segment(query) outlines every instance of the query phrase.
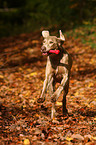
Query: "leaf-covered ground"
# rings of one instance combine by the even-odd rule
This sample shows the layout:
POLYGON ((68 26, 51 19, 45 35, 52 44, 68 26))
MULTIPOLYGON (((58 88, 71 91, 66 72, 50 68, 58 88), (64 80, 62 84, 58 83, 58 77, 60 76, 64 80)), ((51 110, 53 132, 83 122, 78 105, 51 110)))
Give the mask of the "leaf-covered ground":
POLYGON ((95 145, 96 143, 96 51, 89 46, 84 46, 80 41, 80 39, 75 39, 71 37, 66 39, 64 46, 71 55, 73 59, 73 64, 70 81, 70 87, 69 92, 67 96, 67 106, 69 115, 64 117, 62 115, 62 105, 61 107, 62 93, 56 104, 57 115, 57 119, 53 122, 51 121, 50 116, 51 105, 50 100, 50 96, 48 95, 46 100, 43 104, 37 103, 37 100, 40 95, 42 89, 45 73, 46 57, 42 57, 40 50, 42 38, 39 32, 32 34, 23 34, 17 37, 4 38, 0 40, 0 139, 1 145, 8 145, 6 144, 14 145, 16 144, 21 145, 23 144, 38 145, 95 145))

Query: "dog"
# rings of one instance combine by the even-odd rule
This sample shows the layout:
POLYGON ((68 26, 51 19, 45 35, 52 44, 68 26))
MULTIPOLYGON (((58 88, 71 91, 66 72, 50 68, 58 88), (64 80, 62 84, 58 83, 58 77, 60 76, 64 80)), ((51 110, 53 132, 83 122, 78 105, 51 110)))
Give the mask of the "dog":
POLYGON ((69 84, 70 73, 72 65, 72 59, 69 53, 63 48, 62 44, 64 43, 65 39, 64 35, 62 34, 61 30, 59 30, 60 36, 60 38, 58 38, 55 36, 50 36, 49 31, 42 31, 42 35, 44 39, 43 42, 41 49, 42 54, 47 56, 47 60, 46 69, 45 78, 43 86, 43 89, 40 97, 39 100, 40 102, 40 98, 42 103, 45 99, 45 94, 49 88, 49 93, 51 97, 52 106, 51 113, 51 119, 54 119, 56 114, 55 107, 56 102, 60 95, 63 90, 63 94, 62 105, 63 115, 67 113, 66 104, 66 96, 68 92, 69 84), (59 87, 55 90, 55 85, 58 81, 60 83, 59 87))

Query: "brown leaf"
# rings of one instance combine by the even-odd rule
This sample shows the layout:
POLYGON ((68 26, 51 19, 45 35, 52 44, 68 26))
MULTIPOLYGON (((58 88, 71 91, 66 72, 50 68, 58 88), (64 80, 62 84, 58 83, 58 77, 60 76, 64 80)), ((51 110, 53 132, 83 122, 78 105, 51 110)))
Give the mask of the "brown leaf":
POLYGON ((71 137, 71 138, 80 140, 84 140, 84 137, 79 134, 73 134, 71 137))

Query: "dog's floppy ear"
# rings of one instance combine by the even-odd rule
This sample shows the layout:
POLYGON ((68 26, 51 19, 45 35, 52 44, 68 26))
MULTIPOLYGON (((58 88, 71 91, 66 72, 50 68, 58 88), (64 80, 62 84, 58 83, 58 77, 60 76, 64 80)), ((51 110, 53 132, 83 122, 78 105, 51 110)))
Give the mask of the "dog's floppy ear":
POLYGON ((65 41, 65 38, 61 31, 62 30, 59 30, 60 36, 59 40, 60 39, 63 41, 65 41))
POLYGON ((42 30, 42 35, 44 38, 49 36, 49 31, 45 30, 43 32, 42 30))
POLYGON ((59 30, 60 36, 60 38, 57 38, 59 48, 61 45, 62 47, 63 42, 64 44, 65 38, 63 34, 62 34, 61 30, 59 30))

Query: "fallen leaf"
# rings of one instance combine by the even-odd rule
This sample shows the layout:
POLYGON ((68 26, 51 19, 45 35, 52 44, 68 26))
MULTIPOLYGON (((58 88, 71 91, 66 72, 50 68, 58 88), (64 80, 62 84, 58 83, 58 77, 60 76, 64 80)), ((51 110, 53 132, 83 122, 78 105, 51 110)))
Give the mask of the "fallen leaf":
POLYGON ((93 86, 94 84, 92 82, 88 84, 88 86, 89 88, 93 86))
POLYGON ((39 43, 39 41, 37 40, 32 40, 33 45, 34 44, 39 43))
POLYGON ((94 121, 96 121, 96 118, 94 118, 94 121))
POLYGON ((80 140, 84 140, 84 137, 79 134, 74 134, 70 137, 72 138, 75 139, 73 138, 80 140))
POLYGON ((84 138, 87 138, 91 140, 92 137, 89 133, 88 135, 84 135, 84 138))
POLYGON ((94 140, 96 140, 96 136, 91 138, 94 140))
POLYGON ((79 94, 79 92, 77 92, 76 91, 75 96, 78 96, 79 94))
POLYGON ((74 139, 71 137, 66 137, 66 140, 70 141, 74 139))
POLYGON ((3 79, 5 77, 2 75, 0 75, 0 79, 3 79))
POLYGON ((56 105, 61 106, 62 106, 62 102, 58 102, 57 100, 56 105))
POLYGON ((33 134, 41 134, 42 133, 41 130, 40 131, 37 127, 35 130, 35 133, 33 134))
POLYGON ((30 143, 29 139, 25 139, 23 144, 26 145, 30 145, 30 143))
POLYGON ((30 73, 30 76, 34 76, 37 75, 37 72, 32 72, 34 73, 30 73))

